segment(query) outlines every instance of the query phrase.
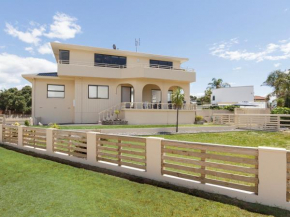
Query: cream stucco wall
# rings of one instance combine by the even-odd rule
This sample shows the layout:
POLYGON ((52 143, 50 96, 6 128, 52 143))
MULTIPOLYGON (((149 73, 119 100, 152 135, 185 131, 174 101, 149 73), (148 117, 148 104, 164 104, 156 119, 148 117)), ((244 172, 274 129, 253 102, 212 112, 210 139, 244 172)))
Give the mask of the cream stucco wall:
POLYGON ((40 122, 44 124, 53 123, 74 123, 74 109, 73 105, 74 95, 74 80, 67 80, 45 79, 35 79, 33 87, 33 113, 34 117, 40 117, 40 122), (47 84, 52 84, 65 85, 65 98, 47 98, 47 84))
MULTIPOLYGON (((149 110, 134 109, 130 110, 123 110, 121 111, 121 115, 128 123, 133 125, 138 124, 145 124, 143 125, 150 124, 156 125, 159 124, 161 125, 176 124, 177 114, 176 110, 167 110, 155 109, 149 110)), ((180 110, 179 113, 179 123, 182 124, 193 124, 195 120, 195 111, 184 111, 180 110)))

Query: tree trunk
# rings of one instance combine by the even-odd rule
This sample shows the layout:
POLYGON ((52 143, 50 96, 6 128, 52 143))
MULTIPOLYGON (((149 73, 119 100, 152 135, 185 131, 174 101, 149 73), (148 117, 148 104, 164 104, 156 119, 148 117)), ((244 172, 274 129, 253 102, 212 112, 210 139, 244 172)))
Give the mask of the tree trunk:
POLYGON ((177 106, 177 115, 176 128, 176 132, 178 132, 178 125, 179 111, 179 106, 177 106))

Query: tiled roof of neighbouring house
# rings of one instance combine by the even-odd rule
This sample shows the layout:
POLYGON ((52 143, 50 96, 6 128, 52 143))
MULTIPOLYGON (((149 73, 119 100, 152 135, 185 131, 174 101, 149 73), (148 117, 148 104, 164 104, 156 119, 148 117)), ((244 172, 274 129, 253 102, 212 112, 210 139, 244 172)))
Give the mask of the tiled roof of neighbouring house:
POLYGON ((257 100, 265 100, 267 98, 260 96, 254 96, 254 99, 257 100))
POLYGON ((47 73, 39 73, 36 75, 41 76, 47 76, 54 77, 58 77, 58 76, 57 72, 49 72, 47 73))

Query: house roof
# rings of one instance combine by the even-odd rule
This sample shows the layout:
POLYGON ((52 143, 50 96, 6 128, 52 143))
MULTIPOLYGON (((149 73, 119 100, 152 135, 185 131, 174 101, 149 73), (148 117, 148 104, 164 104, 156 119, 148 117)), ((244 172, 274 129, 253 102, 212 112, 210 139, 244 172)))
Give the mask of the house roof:
POLYGON ((182 63, 187 61, 190 59, 186 58, 169 56, 152 54, 136 52, 121 50, 117 50, 105 48, 101 48, 88 46, 77 45, 60 43, 54 42, 50 42, 51 46, 56 59, 58 62, 57 57, 60 49, 69 50, 82 50, 94 52, 103 54, 127 56, 146 57, 154 59, 155 58, 159 60, 174 61, 178 61, 182 63))
POLYGON ((257 100, 265 100, 266 98, 267 97, 258 96, 254 96, 254 99, 257 100))

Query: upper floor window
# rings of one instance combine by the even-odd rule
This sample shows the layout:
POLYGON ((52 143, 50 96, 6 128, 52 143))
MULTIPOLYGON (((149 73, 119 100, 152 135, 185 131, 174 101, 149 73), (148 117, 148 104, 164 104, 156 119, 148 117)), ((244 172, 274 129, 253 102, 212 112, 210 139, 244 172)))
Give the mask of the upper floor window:
POLYGON ((109 99, 109 86, 101 85, 89 85, 88 88, 88 98, 91 99, 109 99))
POLYGON ((54 85, 48 84, 47 87, 47 97, 50 98, 65 98, 65 86, 63 85, 54 85))
POLYGON ((117 56, 101 54, 95 54, 95 66, 108 67, 117 68, 121 68, 126 67, 126 57, 122 56, 117 56))
POLYGON ((69 50, 59 50, 59 59, 61 64, 69 64, 69 60, 70 52, 69 50))
POLYGON ((212 100, 215 101, 215 96, 214 97, 213 95, 212 100))
POLYGON ((151 60, 150 58, 150 67, 154 68, 158 68, 171 69, 173 66, 173 62, 167 61, 155 60, 151 60))

